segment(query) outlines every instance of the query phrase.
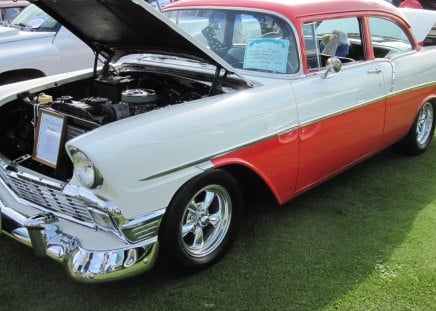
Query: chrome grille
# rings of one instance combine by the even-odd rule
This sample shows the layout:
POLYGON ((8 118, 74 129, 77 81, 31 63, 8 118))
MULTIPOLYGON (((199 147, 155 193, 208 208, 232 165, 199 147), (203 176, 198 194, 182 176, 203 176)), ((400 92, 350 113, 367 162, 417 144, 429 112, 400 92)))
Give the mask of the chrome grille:
POLYGON ((54 186, 26 178, 21 177, 18 175, 5 174, 6 176, 7 182, 13 191, 21 198, 49 210, 56 212, 61 213, 83 222, 94 222, 85 203, 79 199, 65 195, 62 191, 62 189, 54 186))

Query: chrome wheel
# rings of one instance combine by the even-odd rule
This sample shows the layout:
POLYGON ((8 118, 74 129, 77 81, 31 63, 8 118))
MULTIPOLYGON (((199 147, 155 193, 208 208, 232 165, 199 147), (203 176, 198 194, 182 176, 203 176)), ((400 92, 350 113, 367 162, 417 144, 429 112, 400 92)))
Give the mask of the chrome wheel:
POLYGON ((432 135, 432 131, 434 120, 434 114, 433 107, 431 103, 426 103, 421 109, 418 116, 416 128, 416 137, 417 143, 421 146, 427 145, 431 135, 432 135))
POLYGON ((430 102, 426 102, 419 110, 414 122, 408 133, 402 140, 398 142, 396 146, 398 151, 408 155, 418 155, 426 151, 430 145, 432 141, 435 129, 435 104, 430 102))
POLYGON ((231 196, 225 188, 219 185, 208 185, 197 192, 186 206, 180 224, 180 230, 181 244, 184 251, 189 255, 193 257, 203 257, 208 255, 220 246, 227 233, 231 221, 232 211, 232 205, 231 196))
POLYGON ((166 214, 162 222, 159 237, 160 250, 170 265, 179 270, 190 272, 199 271, 207 268, 214 264, 222 258, 233 242, 240 222, 243 202, 239 185, 233 176, 224 170, 214 169, 203 173, 186 182, 176 193, 168 206, 166 214))

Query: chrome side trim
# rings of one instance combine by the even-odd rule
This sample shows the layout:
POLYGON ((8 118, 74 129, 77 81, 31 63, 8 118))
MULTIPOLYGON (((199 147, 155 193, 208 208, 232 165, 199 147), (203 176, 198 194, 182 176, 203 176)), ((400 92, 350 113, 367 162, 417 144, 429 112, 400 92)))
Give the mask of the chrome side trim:
POLYGON ((293 131, 299 128, 295 126, 285 130, 281 130, 280 132, 272 134, 254 141, 238 146, 224 151, 210 155, 210 156, 187 163, 162 172, 145 177, 139 180, 140 182, 148 181, 162 177, 182 170, 190 167, 195 166, 200 169, 204 171, 213 167, 209 162, 211 160, 217 157, 225 155, 241 149, 249 147, 254 145, 293 131))
POLYGON ((187 163, 143 178, 139 180, 140 182, 148 181, 166 176, 167 175, 177 172, 190 167, 196 166, 204 171, 213 167, 208 162, 213 159, 251 146, 296 130, 302 127, 308 126, 325 120, 334 117, 371 105, 379 101, 394 97, 405 93, 427 87, 436 86, 436 81, 427 83, 423 84, 394 93, 376 98, 339 111, 314 118, 298 125, 281 131, 259 139, 224 151, 210 155, 210 156, 187 163))
POLYGON ((145 240, 158 235, 158 233, 162 219, 166 209, 161 209, 141 216, 128 221, 120 225, 119 228, 127 240, 132 243, 136 243, 140 241, 145 240))
POLYGON ((397 91, 392 93, 392 91, 388 96, 388 98, 390 98, 404 94, 408 93, 409 92, 418 90, 423 88, 432 87, 436 86, 436 81, 431 81, 433 82, 429 82, 418 85, 408 88, 397 91))
POLYGON ((309 120, 305 122, 300 124, 300 128, 303 127, 311 125, 316 123, 321 122, 327 119, 341 115, 352 111, 360 109, 373 104, 379 101, 387 99, 386 98, 386 96, 381 96, 370 101, 366 102, 347 108, 338 111, 333 113, 327 114, 323 116, 309 120))

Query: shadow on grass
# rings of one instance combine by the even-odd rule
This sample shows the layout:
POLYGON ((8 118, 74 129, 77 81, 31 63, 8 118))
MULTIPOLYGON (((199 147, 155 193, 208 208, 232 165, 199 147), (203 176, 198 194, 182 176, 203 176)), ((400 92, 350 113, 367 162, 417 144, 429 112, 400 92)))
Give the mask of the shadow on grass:
POLYGON ((0 309, 37 309, 52 310, 60 308, 78 310, 101 309, 191 310, 212 309, 311 310, 320 309, 355 288, 374 272, 374 267, 388 258, 409 232, 418 213, 435 199, 436 144, 421 157, 408 158, 386 151, 283 206, 279 207, 267 197, 255 195, 249 200, 246 214, 237 241, 225 258, 211 269, 195 275, 179 275, 160 263, 153 271, 138 277, 113 283, 92 285, 77 283, 69 279, 60 266, 47 259, 36 259, 31 250, 4 237, 0 237, 0 309))

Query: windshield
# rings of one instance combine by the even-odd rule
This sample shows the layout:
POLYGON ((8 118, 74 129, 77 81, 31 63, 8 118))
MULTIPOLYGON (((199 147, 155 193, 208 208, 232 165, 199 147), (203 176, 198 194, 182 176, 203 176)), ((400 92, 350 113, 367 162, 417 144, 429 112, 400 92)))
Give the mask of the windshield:
POLYGON ((33 31, 44 32, 55 32, 59 30, 60 24, 46 13, 39 8, 32 4, 27 7, 12 21, 11 25, 33 31))
POLYGON ((285 74, 296 73, 300 69, 297 46, 294 34, 289 24, 280 18, 264 13, 235 10, 195 9, 183 9, 163 12, 167 17, 186 31, 192 36, 221 57, 234 67, 247 70, 285 74))

